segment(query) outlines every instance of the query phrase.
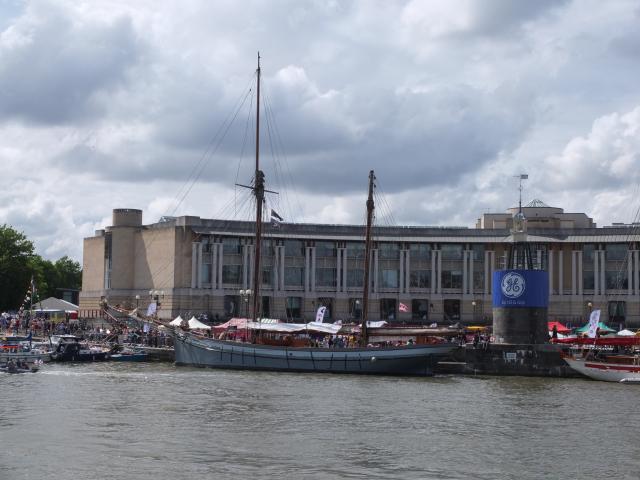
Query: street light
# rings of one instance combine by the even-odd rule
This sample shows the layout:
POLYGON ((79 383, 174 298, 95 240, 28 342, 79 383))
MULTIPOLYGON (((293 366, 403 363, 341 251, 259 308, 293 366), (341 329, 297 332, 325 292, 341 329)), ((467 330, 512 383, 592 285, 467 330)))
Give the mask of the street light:
POLYGON ((140 295, 138 294, 135 295, 136 305, 136 310, 138 309, 139 305, 140 295))
POLYGON ((243 289, 239 290, 239 293, 242 298, 245 305, 245 315, 248 319, 249 313, 249 305, 248 307, 249 298, 252 294, 253 293, 251 289, 243 289))
POLYGON ((472 321, 475 325, 476 321, 477 314, 476 316, 476 309, 477 303, 474 299, 471 303, 473 308, 472 321))

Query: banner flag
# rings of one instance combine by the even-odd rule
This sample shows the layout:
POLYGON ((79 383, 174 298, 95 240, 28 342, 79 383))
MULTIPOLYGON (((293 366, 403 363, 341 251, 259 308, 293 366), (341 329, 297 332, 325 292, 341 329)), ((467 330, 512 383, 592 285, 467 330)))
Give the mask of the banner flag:
POLYGON ((146 314, 147 316, 151 316, 155 314, 156 314, 157 308, 157 304, 154 302, 153 302, 149 304, 148 307, 146 314))
POLYGON ((316 316, 316 320, 314 320, 318 323, 323 323, 323 321, 326 309, 326 306, 320 306, 317 311, 316 316))
POLYGON ((399 311, 402 312, 409 312, 409 310, 408 306, 403 303, 399 303, 399 311))
POLYGON ((600 309, 597 309, 592 311, 590 316, 588 333, 588 337, 591 338, 596 338, 596 335, 600 318, 600 309))

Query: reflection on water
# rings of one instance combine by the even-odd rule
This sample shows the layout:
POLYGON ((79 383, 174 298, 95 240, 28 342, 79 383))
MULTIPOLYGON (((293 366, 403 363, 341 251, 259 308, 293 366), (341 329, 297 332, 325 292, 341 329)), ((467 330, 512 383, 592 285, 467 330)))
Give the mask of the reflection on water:
POLYGON ((637 437, 640 418, 634 414, 640 387, 570 379, 550 379, 515 377, 439 377, 427 379, 243 372, 179 368, 166 364, 136 364, 102 363, 82 365, 47 364, 38 374, 1 375, 0 430, 2 434, 0 469, 2 480, 41 478, 72 474, 78 480, 94 478, 114 479, 235 478, 305 478, 442 479, 637 478, 640 465, 637 437))

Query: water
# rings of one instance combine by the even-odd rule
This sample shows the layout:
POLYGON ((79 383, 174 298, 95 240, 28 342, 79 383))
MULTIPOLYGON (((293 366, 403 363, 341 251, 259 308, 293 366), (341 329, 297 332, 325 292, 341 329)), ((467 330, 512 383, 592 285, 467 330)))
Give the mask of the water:
POLYGON ((422 379, 240 372, 178 368, 168 364, 99 363, 82 365, 49 364, 36 374, 0 375, 0 480, 53 478, 162 480, 187 478, 312 479, 355 478, 378 479, 637 479, 640 475, 640 416, 636 412, 640 387, 573 379, 553 379, 506 377, 441 377, 422 379))

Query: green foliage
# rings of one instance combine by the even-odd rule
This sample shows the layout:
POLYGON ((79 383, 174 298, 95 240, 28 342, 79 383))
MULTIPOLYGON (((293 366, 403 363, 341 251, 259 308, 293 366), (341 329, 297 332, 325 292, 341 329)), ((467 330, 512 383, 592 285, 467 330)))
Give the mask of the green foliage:
POLYGON ((34 253, 34 245, 24 234, 15 230, 11 226, 3 225, 0 229, 0 311, 18 309, 21 305, 30 286, 30 282, 32 275, 36 284, 37 294, 34 300, 47 298, 55 295, 58 288, 66 288, 79 289, 81 285, 81 277, 82 273, 80 264, 65 256, 54 262, 45 259, 34 253))
POLYGON ((34 246, 32 242, 28 240, 24 234, 5 224, 0 227, 0 311, 19 307, 28 288, 31 276, 30 263, 34 255, 34 246))

